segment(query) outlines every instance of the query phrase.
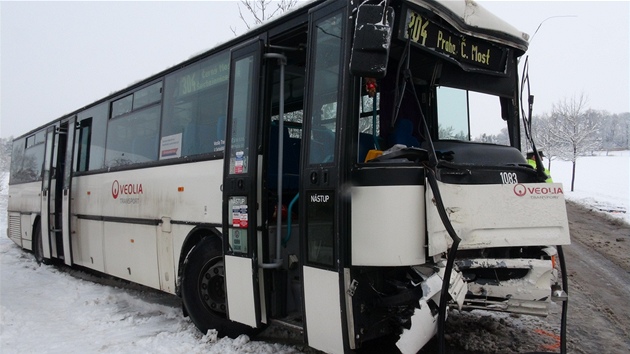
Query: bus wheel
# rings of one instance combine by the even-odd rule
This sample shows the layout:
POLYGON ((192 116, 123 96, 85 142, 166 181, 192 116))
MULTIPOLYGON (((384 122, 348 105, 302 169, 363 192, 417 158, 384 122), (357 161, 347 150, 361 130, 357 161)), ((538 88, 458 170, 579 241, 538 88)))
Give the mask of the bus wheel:
POLYGON ((50 261, 44 258, 43 245, 41 227, 41 225, 37 222, 33 236, 33 243, 32 248, 35 259, 38 264, 50 264, 50 261))
POLYGON ((185 260, 181 284, 182 284, 181 293, 185 309, 192 321, 201 332, 205 334, 210 329, 217 329, 219 336, 228 336, 234 338, 242 334, 254 335, 258 330, 246 325, 230 321, 227 317, 226 310, 226 298, 223 260, 221 247, 222 243, 221 238, 210 236, 204 238, 190 251, 185 260))

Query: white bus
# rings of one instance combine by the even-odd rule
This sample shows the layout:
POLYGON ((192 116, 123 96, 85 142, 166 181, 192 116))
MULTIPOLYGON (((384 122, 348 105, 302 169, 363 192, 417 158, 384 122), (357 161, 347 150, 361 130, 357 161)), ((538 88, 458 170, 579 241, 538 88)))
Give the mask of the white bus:
POLYGON ((185 313, 203 333, 214 328, 222 335, 256 334, 272 322, 301 331, 309 346, 336 354, 366 347, 373 341, 390 341, 406 354, 418 351, 437 333, 443 334, 446 308, 488 309, 546 316, 558 278, 556 246, 571 243, 561 184, 546 184, 543 170, 530 168, 521 152, 518 61, 527 49, 527 36, 471 1, 393 0, 387 2, 313 1, 224 44, 31 131, 14 140, 10 182, 8 237, 42 261, 87 268, 181 296, 185 313), (471 141, 480 125, 502 132, 493 143, 471 141))

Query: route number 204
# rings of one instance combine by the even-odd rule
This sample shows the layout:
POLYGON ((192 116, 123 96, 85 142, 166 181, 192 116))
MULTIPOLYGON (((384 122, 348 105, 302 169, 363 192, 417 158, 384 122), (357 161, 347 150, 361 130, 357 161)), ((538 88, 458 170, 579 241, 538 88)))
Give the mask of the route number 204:
POLYGON ((503 184, 518 184, 518 181, 516 173, 510 172, 500 172, 500 174, 502 181, 503 184))

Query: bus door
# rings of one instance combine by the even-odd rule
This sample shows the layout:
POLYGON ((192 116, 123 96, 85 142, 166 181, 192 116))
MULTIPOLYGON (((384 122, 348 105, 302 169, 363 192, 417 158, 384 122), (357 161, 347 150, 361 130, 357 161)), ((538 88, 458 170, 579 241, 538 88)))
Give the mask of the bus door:
POLYGON ((66 161, 72 161, 75 116, 68 122, 63 122, 58 126, 49 127, 46 133, 45 156, 42 180, 41 205, 41 221, 43 256, 47 258, 55 257, 63 260, 66 264, 71 265, 71 258, 69 220, 63 221, 68 217, 70 201, 69 191, 71 167, 71 163, 66 164, 66 161), (73 129, 68 129, 69 125, 73 129))
POLYGON ((70 239, 71 221, 71 203, 72 199, 71 194, 72 163, 74 155, 74 140, 77 126, 76 125, 76 115, 69 120, 67 130, 66 149, 62 164, 63 170, 61 171, 63 179, 62 187, 61 210, 61 215, 57 216, 61 218, 62 237, 64 257, 65 264, 72 265, 71 238, 70 239))
POLYGON ((260 209, 258 160, 257 145, 258 111, 258 95, 261 87, 260 72, 263 40, 255 40, 243 46, 233 49, 231 53, 229 87, 223 192, 223 239, 225 271, 225 284, 227 296, 227 313, 230 320, 246 324, 252 327, 257 327, 266 320, 265 313, 261 313, 261 305, 265 301, 261 297, 259 282, 264 281, 259 275, 257 262, 259 258, 258 244, 261 231, 258 225, 260 219, 258 214, 260 209))
POLYGON ((303 134, 306 147, 302 152, 303 169, 301 174, 300 199, 300 236, 302 240, 302 264, 306 338, 310 346, 323 351, 337 353, 344 352, 348 338, 345 329, 345 305, 343 267, 341 263, 338 217, 340 210, 338 202, 342 197, 339 192, 339 142, 341 127, 339 120, 342 112, 342 87, 345 68, 343 64, 345 25, 347 19, 344 8, 346 2, 332 2, 314 10, 310 15, 309 28, 309 50, 307 84, 307 105, 304 119, 305 127, 303 134))

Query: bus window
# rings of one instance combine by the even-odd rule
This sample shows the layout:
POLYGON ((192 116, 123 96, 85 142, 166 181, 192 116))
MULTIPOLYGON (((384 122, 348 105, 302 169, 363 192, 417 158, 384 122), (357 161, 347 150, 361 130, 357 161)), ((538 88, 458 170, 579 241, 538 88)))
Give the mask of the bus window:
POLYGON ((162 82, 159 82, 152 85, 142 89, 134 93, 133 97, 133 110, 135 110, 156 102, 161 99, 162 87, 162 82))
POLYGON ((161 110, 160 103, 162 82, 161 81, 136 91, 132 94, 116 100, 111 103, 112 113, 107 132, 105 161, 108 167, 113 167, 158 160, 158 150, 159 126, 161 110))
POLYGON ((243 174, 248 173, 249 143, 248 134, 248 124, 252 109, 251 98, 253 93, 251 84, 254 60, 254 56, 248 56, 235 62, 234 74, 235 80, 233 86, 233 96, 234 106, 232 110, 233 115, 230 135, 231 141, 230 150, 230 174, 243 174))
POLYGON ((312 93, 313 100, 310 114, 311 126, 309 164, 334 163, 334 151, 336 136, 336 128, 338 113, 337 99, 340 76, 340 62, 342 38, 341 33, 342 29, 341 14, 326 19, 316 24, 317 31, 314 52, 314 78, 312 93))
POLYGON ((106 154, 106 166, 111 167, 122 166, 130 164, 157 160, 158 154, 158 144, 160 113, 160 106, 158 105, 136 111, 124 116, 110 120, 107 133, 106 154))
POLYGON ((438 139, 453 139, 466 141, 470 140, 468 106, 468 91, 445 87, 438 87, 436 90, 438 117, 438 139))
POLYGON ((470 127, 471 137, 473 141, 505 145, 510 145, 507 133, 507 125, 502 118, 502 110, 500 97, 471 91, 469 95, 470 127))
POLYGON ((223 53, 197 63, 186 69, 167 76, 165 84, 164 113, 163 117, 160 153, 159 159, 164 159, 223 151, 225 146, 225 130, 229 66, 228 53, 223 53))
POLYGON ((104 103, 81 112, 77 116, 79 127, 75 148, 75 161, 79 161, 76 166, 77 171, 90 171, 100 169, 104 167, 105 149, 108 115, 108 104, 104 103), (84 146, 78 146, 79 142, 89 144, 84 146), (82 154, 80 163, 78 153, 80 152, 82 154))
POLYGON ((362 95, 360 99, 360 106, 358 131, 359 135, 358 158, 357 162, 361 163, 364 162, 369 150, 375 149, 380 151, 381 147, 381 142, 379 138, 380 132, 380 114, 379 110, 380 100, 380 93, 376 92, 373 98, 366 94, 362 95))
POLYGON ((78 135, 78 144, 77 171, 87 171, 89 167, 90 146, 90 142, 92 123, 92 118, 89 118, 81 121, 79 130, 78 135))
POLYGON ((113 102, 112 103, 112 113, 111 117, 113 118, 127 113, 131 112, 132 108, 133 100, 133 95, 129 95, 125 97, 124 97, 113 102))
POLYGON ((31 182, 40 180, 41 176, 41 169, 44 157, 44 146, 42 138, 38 139, 39 132, 37 135, 32 135, 28 137, 20 139, 14 141, 13 145, 11 169, 10 180, 10 184, 31 182))
POLYGON ((509 140, 506 132, 497 128, 503 123, 503 127, 507 127, 501 117, 501 106, 499 97, 482 93, 438 86, 437 90, 439 139, 450 139, 509 145, 509 140))

